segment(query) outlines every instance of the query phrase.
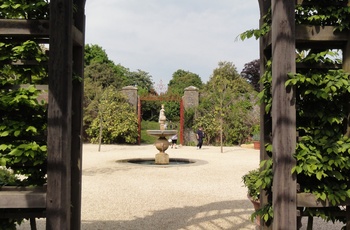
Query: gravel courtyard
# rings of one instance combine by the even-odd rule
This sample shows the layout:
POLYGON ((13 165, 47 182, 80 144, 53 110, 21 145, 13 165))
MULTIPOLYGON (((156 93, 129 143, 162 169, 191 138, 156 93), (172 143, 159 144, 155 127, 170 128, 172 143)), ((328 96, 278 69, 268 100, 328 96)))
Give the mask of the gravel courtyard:
MULTIPOLYGON (((170 148, 166 151, 171 158, 183 158, 195 160, 195 164, 174 166, 151 166, 117 162, 118 160, 136 158, 153 158, 157 152, 153 145, 130 146, 122 145, 103 145, 99 153, 97 145, 85 144, 83 148, 82 216, 82 230, 104 230, 108 229, 125 230, 175 230, 182 229, 191 230, 240 229, 244 230, 255 229, 255 225, 250 220, 250 214, 254 211, 246 196, 247 191, 241 180, 242 175, 258 166, 259 162, 259 151, 247 148, 235 147, 224 147, 224 153, 220 153, 220 147, 203 146, 199 151, 194 147, 186 146, 175 149, 170 148)), ((339 225, 332 226, 316 220, 314 221, 315 229, 340 229, 339 225)), ((38 230, 45 229, 45 219, 38 219, 37 224, 38 230)), ((30 229, 28 221, 18 228, 24 230, 30 229)))

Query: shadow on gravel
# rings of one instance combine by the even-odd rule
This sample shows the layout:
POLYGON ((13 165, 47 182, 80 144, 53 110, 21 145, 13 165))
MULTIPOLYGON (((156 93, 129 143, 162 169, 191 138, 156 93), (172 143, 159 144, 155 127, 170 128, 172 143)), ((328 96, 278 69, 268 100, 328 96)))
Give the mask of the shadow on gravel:
POLYGON ((122 221, 118 220, 112 221, 101 221, 97 220, 93 221, 86 221, 82 220, 82 230, 89 230, 116 229, 121 230, 127 229, 134 230, 139 230, 164 229, 168 230, 189 229, 200 229, 204 230, 208 229, 212 230, 219 229, 230 229, 234 230, 241 229, 255 229, 254 225, 250 220, 250 215, 253 211, 252 206, 248 200, 237 200, 235 201, 218 202, 196 207, 192 206, 189 206, 181 208, 174 208, 156 211, 151 215, 144 217, 135 217, 135 219, 122 221))
MULTIPOLYGON (((112 221, 92 220, 82 220, 82 230, 166 230, 180 230, 178 229, 191 230, 195 229, 202 230, 254 230, 255 226, 250 220, 250 215, 253 211, 250 202, 247 200, 236 200, 234 201, 218 202, 196 207, 191 206, 154 211, 151 215, 144 217, 137 217, 135 216, 133 220, 116 220, 112 221)), ((344 225, 338 222, 334 224, 331 222, 326 223, 319 218, 315 218, 314 223, 314 229, 321 230, 339 230, 344 225)), ((45 230, 45 218, 37 219, 37 230, 45 230)), ((28 220, 16 229, 23 230, 31 230, 30 225, 28 220)), ((303 227, 299 230, 306 230, 307 222, 307 218, 303 218, 303 227)), ((134 214, 130 213, 130 217, 134 214)))

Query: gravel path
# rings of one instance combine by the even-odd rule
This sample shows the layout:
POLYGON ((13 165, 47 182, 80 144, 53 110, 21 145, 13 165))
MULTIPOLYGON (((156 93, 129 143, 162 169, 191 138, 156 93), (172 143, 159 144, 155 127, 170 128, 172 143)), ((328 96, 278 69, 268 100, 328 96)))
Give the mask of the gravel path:
MULTIPOLYGON (((250 221, 250 215, 253 211, 252 205, 246 197, 246 189, 243 185, 241 179, 242 175, 258 166, 259 160, 259 151, 240 147, 224 147, 224 153, 220 153, 220 148, 204 146, 201 150, 188 146, 166 150, 171 158, 183 158, 197 160, 195 164, 188 166, 148 166, 126 163, 117 163, 118 160, 134 158, 153 158, 157 152, 153 145, 130 146, 112 145, 104 145, 98 153, 98 145, 86 144, 83 149, 83 180, 82 203, 82 230, 103 230, 107 229, 126 230, 176 230, 181 229, 192 230, 239 229, 246 230, 255 229, 255 225, 250 221)), ((340 225, 334 226, 315 220, 314 225, 319 227, 313 229, 340 229, 340 225)), ((38 230, 45 229, 45 220, 40 218, 37 222, 38 230)), ((19 229, 26 230, 30 229, 28 222, 21 225, 19 229)))

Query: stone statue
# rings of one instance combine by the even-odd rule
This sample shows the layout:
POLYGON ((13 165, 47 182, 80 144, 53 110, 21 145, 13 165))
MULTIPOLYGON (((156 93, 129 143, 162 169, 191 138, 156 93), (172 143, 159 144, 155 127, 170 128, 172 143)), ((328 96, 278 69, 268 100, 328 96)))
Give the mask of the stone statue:
POLYGON ((165 129, 164 124, 165 126, 166 119, 164 105, 162 104, 159 116, 160 130, 164 130, 165 129))

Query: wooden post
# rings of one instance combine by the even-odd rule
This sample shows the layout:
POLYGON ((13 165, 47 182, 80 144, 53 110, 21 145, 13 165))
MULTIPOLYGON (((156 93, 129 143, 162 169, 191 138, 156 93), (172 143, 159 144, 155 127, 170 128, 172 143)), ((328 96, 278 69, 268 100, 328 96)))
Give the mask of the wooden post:
POLYGON ((63 229, 70 230, 71 196, 71 148, 72 132, 71 127, 72 111, 72 42, 73 2, 64 0, 50 0, 50 46, 49 69, 49 98, 48 121, 48 162, 47 211, 46 229, 63 229))
POLYGON ((273 230, 295 230, 297 226, 296 191, 296 175, 291 175, 291 170, 295 163, 293 156, 295 152, 296 142, 296 115, 295 106, 294 89, 290 87, 285 88, 285 83, 288 78, 287 73, 295 73, 296 68, 295 61, 295 1, 285 0, 272 0, 272 58, 273 62, 272 67, 272 95, 273 99, 272 106, 273 170, 273 207, 274 211, 273 230))
MULTIPOLYGON (((262 103, 260 106, 260 143, 261 141, 260 148, 260 161, 267 160, 270 158, 267 154, 265 147, 265 143, 271 143, 270 137, 271 129, 271 114, 266 114, 265 110, 266 104, 262 103)), ((264 47, 267 47, 265 43, 266 41, 262 37, 259 39, 260 53, 260 79, 266 71, 266 67, 267 61, 272 57, 270 56, 267 57, 267 53, 271 54, 271 51, 266 51, 264 47)), ((268 11, 271 5, 271 1, 263 0, 259 0, 260 16, 260 28, 263 24, 263 18, 268 11)), ((266 193, 263 189, 260 189, 260 203, 261 207, 268 203, 268 197, 266 193)), ((272 228, 272 226, 266 226, 262 218, 260 221, 261 224, 260 229, 268 230, 272 228)), ((263 84, 261 81, 260 86, 260 90, 263 90, 263 84)))
MULTIPOLYGON (((347 72, 350 73, 350 34, 349 36, 348 34, 349 38, 343 51, 343 63, 342 67, 346 73, 347 72)), ((350 97, 347 97, 348 103, 348 112, 347 121, 346 134, 349 138, 350 136, 350 97)), ((346 208, 346 229, 349 230, 350 230, 350 205, 347 205, 346 208)))
MULTIPOLYGON (((82 145, 83 141, 82 138, 83 116, 83 105, 84 83, 84 47, 85 41, 83 41, 83 46, 79 45, 75 45, 73 48, 73 66, 74 74, 77 74, 81 79, 73 79, 72 102, 72 140, 71 153, 72 151, 71 160, 71 225, 71 229, 77 230, 81 230, 81 202, 82 180, 82 145)), ((74 15, 75 26, 81 31, 84 37, 85 33, 85 0, 78 0, 73 2, 77 4, 77 11, 74 15)))
MULTIPOLYGON (((350 73, 350 40, 350 35, 347 36, 349 37, 344 50, 343 51, 343 63, 342 67, 346 73, 347 72, 350 73)), ((348 96, 348 112, 347 121, 346 134, 349 138, 350 136, 350 100, 348 96)), ((349 226, 350 229, 350 220, 348 220, 349 226)))

